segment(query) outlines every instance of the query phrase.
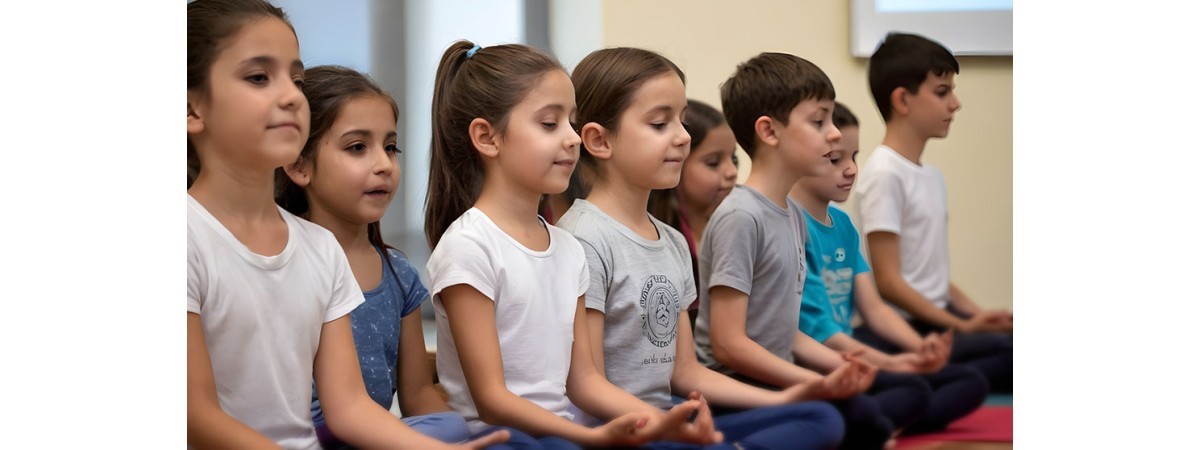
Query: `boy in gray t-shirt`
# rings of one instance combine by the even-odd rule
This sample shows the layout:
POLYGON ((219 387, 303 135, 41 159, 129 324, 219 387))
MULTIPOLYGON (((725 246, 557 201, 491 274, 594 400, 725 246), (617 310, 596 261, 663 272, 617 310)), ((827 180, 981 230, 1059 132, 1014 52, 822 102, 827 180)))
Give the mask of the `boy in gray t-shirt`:
POLYGON ((804 387, 808 399, 832 399, 846 423, 846 436, 842 448, 882 448, 896 428, 871 399, 861 394, 873 383, 877 369, 850 354, 838 354, 798 330, 800 305, 805 277, 804 240, 807 235, 801 208, 787 198, 791 188, 801 176, 821 176, 835 169, 828 156, 842 136, 831 120, 836 95, 831 81, 816 65, 794 55, 767 52, 743 62, 721 88, 722 109, 739 145, 752 158, 751 172, 744 184, 735 188, 714 211, 701 239, 699 255, 699 310, 694 337, 699 360, 711 368, 760 385, 781 388, 804 387))
MULTIPOLYGON (((755 189, 737 185, 714 212, 704 234, 699 257, 700 286, 728 286, 748 295, 745 329, 746 336, 780 359, 789 361, 793 359, 792 349, 799 323, 800 297, 807 273, 803 255, 806 226, 799 206, 787 198, 787 209, 781 208, 755 189)), ((699 293, 700 305, 695 331, 697 352, 700 362, 713 369, 729 375, 737 374, 713 357, 711 337, 711 306, 708 289, 699 293)))

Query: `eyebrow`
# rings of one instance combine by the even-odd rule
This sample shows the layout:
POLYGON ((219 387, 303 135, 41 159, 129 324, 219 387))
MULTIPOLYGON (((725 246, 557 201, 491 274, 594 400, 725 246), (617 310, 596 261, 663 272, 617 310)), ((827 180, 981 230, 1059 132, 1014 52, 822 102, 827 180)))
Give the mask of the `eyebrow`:
MULTIPOLYGON (((277 63, 274 57, 266 55, 258 55, 245 60, 239 65, 244 66, 252 66, 256 65, 273 66, 277 63)), ((292 70, 303 72, 304 68, 303 62, 298 59, 292 61, 290 68, 292 70)))
POLYGON ((659 105, 649 110, 645 115, 650 115, 655 114, 661 112, 665 112, 669 113, 674 109, 669 105, 659 105))
MULTIPOLYGON (((343 139, 350 136, 367 138, 373 134, 370 131, 361 129, 354 129, 344 133, 339 137, 343 139)), ((384 134, 385 139, 394 137, 398 136, 398 133, 394 131, 390 131, 384 134)))

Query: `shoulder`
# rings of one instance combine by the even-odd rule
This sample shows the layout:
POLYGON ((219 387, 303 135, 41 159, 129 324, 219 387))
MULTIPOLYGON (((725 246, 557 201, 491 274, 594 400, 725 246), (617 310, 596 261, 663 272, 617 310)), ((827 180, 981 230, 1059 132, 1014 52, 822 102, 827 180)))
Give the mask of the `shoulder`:
POLYGON ((651 220, 655 225, 663 239, 672 247, 686 255, 690 255, 687 242, 685 238, 681 232, 671 227, 665 223, 651 216, 651 220))
MULTIPOLYGON (((338 255, 344 255, 340 246, 332 232, 321 226, 299 217, 279 207, 280 213, 289 225, 289 231, 295 231, 295 238, 299 240, 298 244, 316 250, 316 254, 324 258, 337 259, 338 255)), ((290 240, 294 236, 289 236, 290 240)))
POLYGON ((398 275, 404 276, 410 274, 416 274, 417 270, 400 250, 393 248, 387 248, 386 253, 388 260, 391 264, 392 270, 398 275))
POLYGON ((848 226, 853 228, 854 226, 848 214, 843 209, 831 204, 828 208, 828 212, 834 223, 840 226, 848 226))

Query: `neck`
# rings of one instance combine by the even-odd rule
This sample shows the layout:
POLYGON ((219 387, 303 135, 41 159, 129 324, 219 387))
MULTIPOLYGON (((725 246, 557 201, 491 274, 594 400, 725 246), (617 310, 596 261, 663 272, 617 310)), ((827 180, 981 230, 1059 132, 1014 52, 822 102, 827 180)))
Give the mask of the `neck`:
POLYGON ((373 249, 368 237, 368 225, 350 222, 342 219, 324 209, 310 203, 310 211, 305 218, 331 231, 346 253, 350 253, 356 250, 373 249))
POLYGON ((778 206, 787 209, 787 196, 798 178, 783 164, 770 154, 764 154, 764 158, 754 161, 751 167, 751 173, 744 184, 760 192, 778 206))
POLYGON ((883 144, 893 149, 902 156, 915 164, 920 165, 924 149, 927 141, 927 137, 921 135, 911 128, 899 122, 893 121, 887 125, 883 142, 883 144))
POLYGON ((828 208, 829 202, 818 199, 797 183, 789 193, 789 197, 801 205, 807 213, 820 222, 829 225, 830 223, 828 213, 828 208))
POLYGON ((627 183, 614 183, 598 178, 587 198, 587 200, 620 223, 632 229, 651 223, 646 209, 649 199, 650 190, 635 187, 627 183))
POLYGON ((187 192, 217 217, 235 217, 246 220, 272 220, 280 218, 274 200, 274 172, 255 172, 247 170, 239 170, 213 162, 205 165, 187 192))
POLYGON ((485 176, 480 195, 474 206, 482 211, 497 224, 511 224, 526 228, 534 227, 542 228, 537 218, 539 212, 538 207, 541 193, 530 191, 499 176, 485 176))

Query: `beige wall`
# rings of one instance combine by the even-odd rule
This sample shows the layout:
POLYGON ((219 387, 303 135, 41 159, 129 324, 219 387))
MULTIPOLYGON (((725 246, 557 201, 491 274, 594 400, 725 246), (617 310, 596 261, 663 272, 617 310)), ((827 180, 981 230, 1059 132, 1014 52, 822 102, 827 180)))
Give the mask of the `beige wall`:
MULTIPOLYGON (((883 125, 866 84, 866 60, 852 57, 849 51, 849 2, 821 0, 727 1, 705 0, 604 0, 603 5, 603 46, 635 46, 658 51, 678 64, 688 76, 688 95, 720 108, 718 85, 730 75, 738 63, 766 50, 792 53, 814 62, 828 74, 838 90, 838 100, 852 109, 862 122, 860 163, 866 160, 883 137, 883 125)), ((961 57, 956 89, 963 104, 947 139, 930 141, 923 160, 942 168, 949 189, 950 237, 953 281, 984 307, 1012 307, 1012 57, 961 57)), ((852 196, 846 207, 857 221, 852 196)), ((750 164, 743 164, 740 179, 744 181, 750 164)))

